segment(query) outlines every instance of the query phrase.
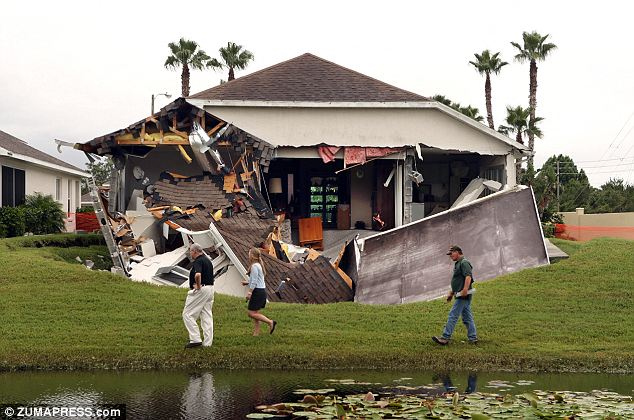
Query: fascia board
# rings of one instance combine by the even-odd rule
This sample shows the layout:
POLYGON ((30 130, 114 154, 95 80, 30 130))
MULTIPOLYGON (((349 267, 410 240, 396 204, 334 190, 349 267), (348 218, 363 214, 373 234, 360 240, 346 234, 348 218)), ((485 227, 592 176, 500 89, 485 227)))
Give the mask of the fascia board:
POLYGON ((75 175, 82 177, 88 177, 91 175, 88 173, 83 171, 70 169, 59 165, 47 162, 41 160, 12 152, 6 149, 0 147, 0 156, 4 156, 23 161, 37 165, 43 167, 57 171, 75 175))

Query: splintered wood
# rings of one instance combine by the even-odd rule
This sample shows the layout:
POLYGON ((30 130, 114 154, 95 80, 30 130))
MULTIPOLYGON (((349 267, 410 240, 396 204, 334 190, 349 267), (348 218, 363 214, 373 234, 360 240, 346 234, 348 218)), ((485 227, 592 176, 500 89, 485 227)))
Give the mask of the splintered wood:
POLYGON ((235 173, 231 173, 224 176, 224 182, 223 189, 226 193, 230 193, 234 191, 234 187, 236 183, 237 179, 236 175, 235 173))

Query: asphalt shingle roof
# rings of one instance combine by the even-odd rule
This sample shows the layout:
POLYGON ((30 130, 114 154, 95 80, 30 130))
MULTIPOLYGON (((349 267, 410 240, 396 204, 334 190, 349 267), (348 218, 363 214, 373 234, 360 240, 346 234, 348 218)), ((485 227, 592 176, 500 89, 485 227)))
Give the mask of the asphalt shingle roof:
POLYGON ((194 99, 213 100, 280 101, 335 102, 428 102, 428 98, 399 88, 308 53, 300 56, 195 94, 188 98, 194 99))
POLYGON ((70 169, 81 171, 83 170, 79 168, 45 153, 29 145, 24 141, 5 132, 0 130, 0 147, 1 147, 11 152, 43 161, 49 163, 58 165, 70 169))

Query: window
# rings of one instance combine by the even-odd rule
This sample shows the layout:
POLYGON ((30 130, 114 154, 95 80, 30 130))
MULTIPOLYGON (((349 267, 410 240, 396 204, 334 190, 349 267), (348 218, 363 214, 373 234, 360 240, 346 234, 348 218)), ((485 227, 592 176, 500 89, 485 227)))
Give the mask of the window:
MULTIPOLYGON (((501 166, 487 167, 483 172, 483 178, 489 180, 493 180, 504 184, 503 180, 504 172, 504 167, 500 165, 501 166)), ((487 196, 493 193, 486 188, 482 196, 487 196)))
POLYGON ((61 201, 61 180, 60 178, 56 178, 56 182, 55 187, 56 185, 55 192, 55 198, 57 201, 61 201))
POLYGON ((2 206, 7 206, 11 207, 18 206, 24 203, 25 199, 25 171, 5 166, 2 166, 2 206))

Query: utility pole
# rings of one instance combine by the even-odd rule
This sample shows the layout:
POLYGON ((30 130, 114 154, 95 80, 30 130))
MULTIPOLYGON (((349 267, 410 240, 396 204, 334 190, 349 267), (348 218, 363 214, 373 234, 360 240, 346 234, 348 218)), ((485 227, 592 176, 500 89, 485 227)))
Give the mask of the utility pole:
POLYGON ((559 161, 557 161, 557 212, 561 211, 560 210, 559 205, 559 161))

